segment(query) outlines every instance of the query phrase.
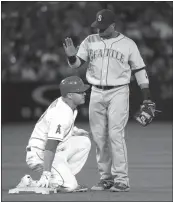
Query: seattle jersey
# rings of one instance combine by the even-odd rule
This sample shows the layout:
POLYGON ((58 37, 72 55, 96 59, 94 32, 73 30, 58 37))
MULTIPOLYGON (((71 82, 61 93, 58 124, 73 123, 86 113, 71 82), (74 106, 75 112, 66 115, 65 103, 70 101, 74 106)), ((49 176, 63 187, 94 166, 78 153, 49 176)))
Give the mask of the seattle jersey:
POLYGON ((47 139, 51 139, 60 141, 64 141, 68 139, 72 134, 75 120, 77 115, 77 108, 73 113, 73 110, 62 100, 62 96, 53 102, 52 103, 40 118, 36 124, 34 129, 29 140, 28 146, 31 146, 44 150, 46 145, 47 139))
POLYGON ((126 84, 130 83, 131 74, 131 70, 139 69, 145 66, 144 62, 142 58, 135 42, 127 37, 120 33, 118 37, 114 38, 107 39, 103 39, 97 34, 90 35, 84 39, 84 41, 80 45, 77 54, 77 56, 84 60, 90 62, 86 73, 86 77, 89 83, 94 85, 113 86, 126 84))

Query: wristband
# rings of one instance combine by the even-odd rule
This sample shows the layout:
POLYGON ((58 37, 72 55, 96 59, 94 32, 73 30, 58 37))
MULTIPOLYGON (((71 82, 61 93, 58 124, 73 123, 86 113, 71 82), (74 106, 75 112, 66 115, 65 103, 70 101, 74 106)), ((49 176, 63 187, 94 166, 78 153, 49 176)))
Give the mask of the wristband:
POLYGON ((142 90, 141 88, 143 99, 144 100, 151 100, 151 97, 149 88, 143 88, 142 90))

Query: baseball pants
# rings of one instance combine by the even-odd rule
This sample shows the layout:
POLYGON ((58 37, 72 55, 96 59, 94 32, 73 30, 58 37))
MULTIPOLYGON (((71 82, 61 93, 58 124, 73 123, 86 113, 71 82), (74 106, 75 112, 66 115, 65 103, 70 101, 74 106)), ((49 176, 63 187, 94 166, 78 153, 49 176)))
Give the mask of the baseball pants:
POLYGON ((99 172, 101 176, 101 179, 110 179, 114 178, 114 182, 123 182, 129 186, 128 169, 127 152, 125 140, 125 127, 127 123, 129 115, 129 88, 128 84, 123 86, 114 88, 110 90, 105 90, 99 89, 93 86, 90 98, 89 114, 90 126, 94 141, 96 145, 96 158, 99 172))
MULTIPOLYGON (((71 136, 69 139, 59 145, 58 145, 57 149, 52 166, 52 170, 51 171, 52 175, 50 183, 54 186, 58 186, 59 185, 65 187, 69 190, 72 190, 76 188, 78 184, 75 175, 80 172, 86 161, 91 147, 91 143, 89 138, 86 136, 71 136)), ((43 166, 44 153, 45 152, 33 147, 31 147, 31 151, 28 151, 26 155, 26 161, 29 167, 32 169, 36 166, 40 165, 43 166)))

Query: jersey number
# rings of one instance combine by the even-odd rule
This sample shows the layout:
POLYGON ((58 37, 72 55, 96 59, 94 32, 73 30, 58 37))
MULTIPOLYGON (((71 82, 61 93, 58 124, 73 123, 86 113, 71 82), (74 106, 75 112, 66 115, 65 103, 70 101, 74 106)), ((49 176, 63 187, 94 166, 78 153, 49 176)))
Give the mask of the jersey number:
POLYGON ((59 133, 60 135, 61 131, 61 126, 60 123, 57 127, 56 133, 59 133))

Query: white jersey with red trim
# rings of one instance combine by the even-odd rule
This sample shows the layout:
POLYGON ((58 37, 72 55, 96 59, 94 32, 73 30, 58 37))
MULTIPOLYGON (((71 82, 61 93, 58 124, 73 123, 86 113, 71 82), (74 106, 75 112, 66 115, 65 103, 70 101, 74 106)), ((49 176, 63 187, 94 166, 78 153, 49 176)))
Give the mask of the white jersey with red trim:
POLYGON ((53 102, 51 104, 48 108, 40 118, 36 124, 28 143, 28 146, 31 146, 44 150, 48 138, 49 139, 58 140, 62 142, 66 140, 72 135, 73 131, 74 123, 78 112, 76 108, 74 111, 62 100, 62 96, 53 102))
POLYGON ((102 38, 97 34, 90 35, 84 39, 84 41, 80 45, 77 54, 77 56, 84 60, 90 62, 87 70, 86 77, 89 83, 94 85, 113 86, 126 84, 130 83, 131 74, 131 70, 139 69, 145 66, 145 65, 139 51, 137 46, 133 40, 127 37, 120 33, 118 37, 107 39, 102 38))

